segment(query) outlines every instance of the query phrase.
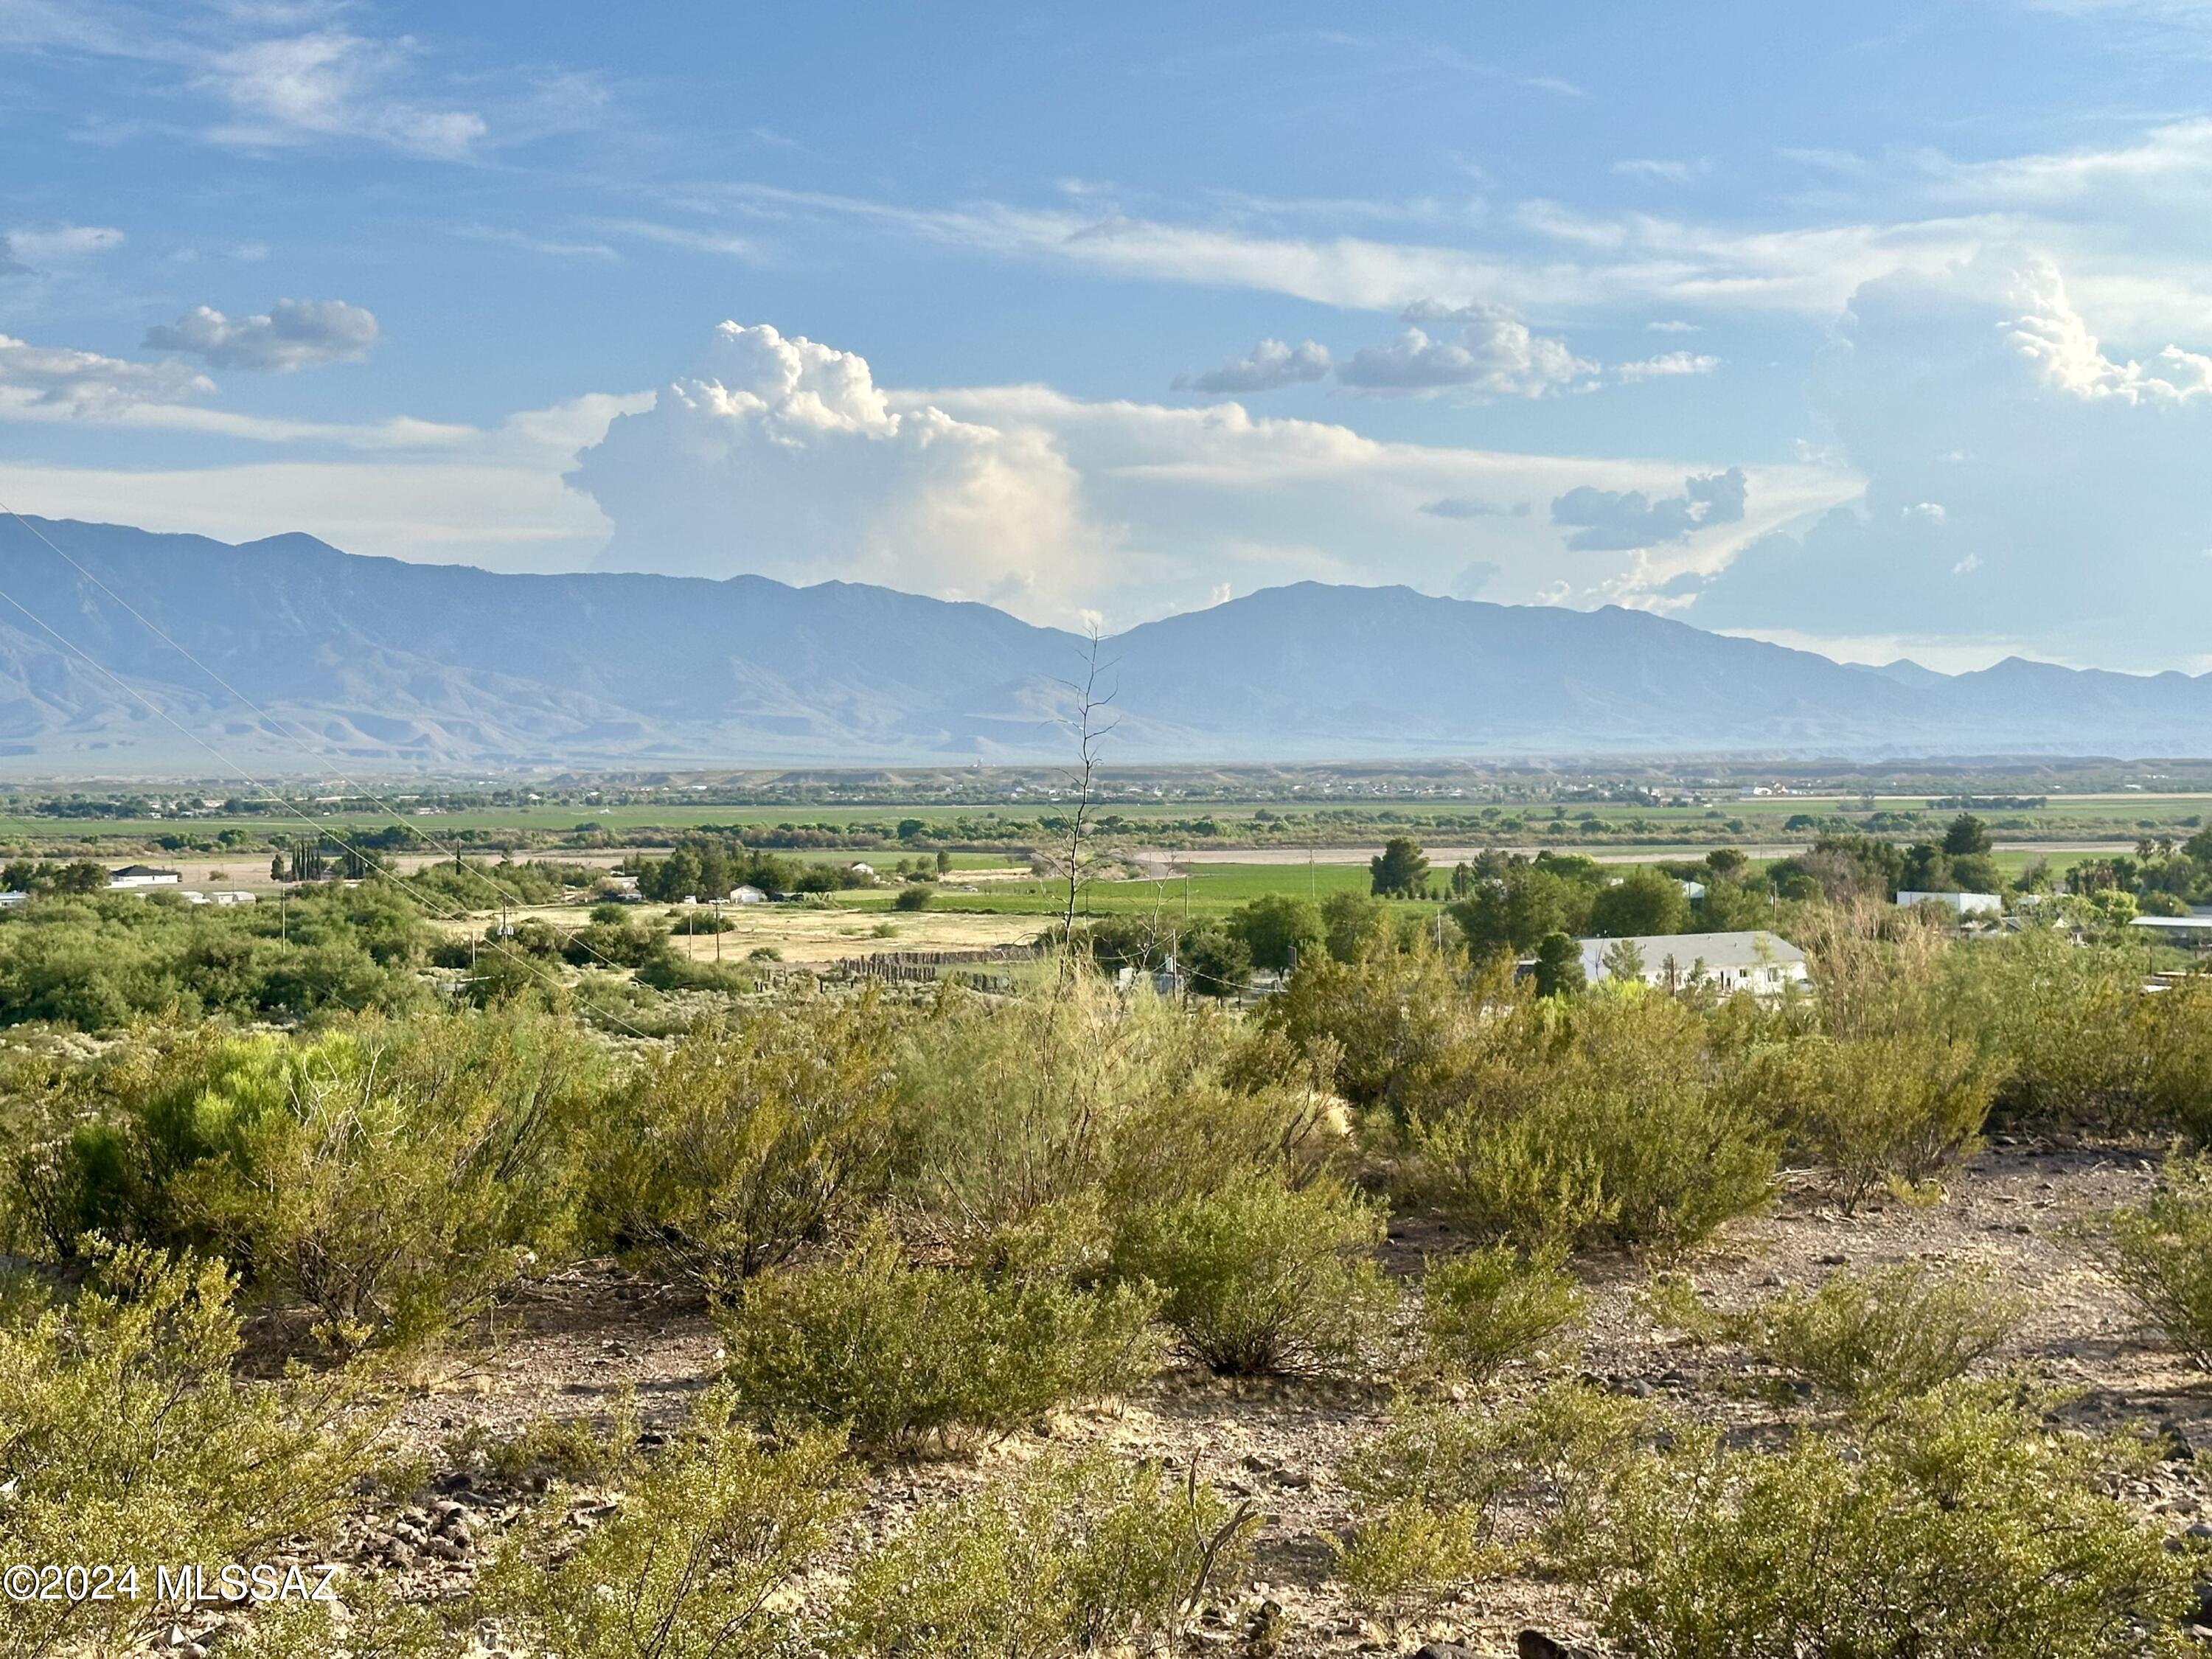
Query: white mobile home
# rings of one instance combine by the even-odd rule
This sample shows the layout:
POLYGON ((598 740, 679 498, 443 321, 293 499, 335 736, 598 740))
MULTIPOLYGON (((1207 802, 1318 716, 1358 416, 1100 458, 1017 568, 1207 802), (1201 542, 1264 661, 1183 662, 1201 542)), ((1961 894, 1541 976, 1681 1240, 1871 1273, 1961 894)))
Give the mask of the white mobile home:
POLYGON ((1808 976, 1803 952, 1764 929, 1723 933, 1587 939, 1579 941, 1584 978, 1593 985, 1617 976, 1616 970, 1630 962, 1639 964, 1636 973, 1644 983, 1658 988, 1680 989, 1703 983, 1728 994, 1742 989, 1759 997, 1779 996, 1791 985, 1803 983, 1808 976))

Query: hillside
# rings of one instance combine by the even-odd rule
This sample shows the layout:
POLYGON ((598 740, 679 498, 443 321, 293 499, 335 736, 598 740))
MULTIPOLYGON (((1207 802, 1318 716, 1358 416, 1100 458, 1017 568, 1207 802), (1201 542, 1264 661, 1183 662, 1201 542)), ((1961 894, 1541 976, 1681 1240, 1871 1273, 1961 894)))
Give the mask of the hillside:
MULTIPOLYGON (((0 760, 15 771, 209 769, 209 754, 168 721, 258 767, 311 767, 311 758, 410 768, 1042 759, 1064 753, 1065 679, 1080 672, 1081 641, 991 609, 841 582, 799 589, 750 574, 720 581, 637 574, 514 575, 349 555, 303 534, 240 544, 71 521, 34 521, 46 534, 234 689, 234 696, 15 523, 0 520, 0 590, 128 684, 90 667, 9 605, 0 605, 0 760)), ((2118 675, 2011 660, 1979 673, 1945 677, 1906 663, 1873 671, 1614 607, 1588 612, 1431 598, 1409 590, 1300 584, 1140 626, 1110 640, 1118 759, 1278 760, 1495 753, 2199 753, 2212 726, 2212 677, 2118 675)))

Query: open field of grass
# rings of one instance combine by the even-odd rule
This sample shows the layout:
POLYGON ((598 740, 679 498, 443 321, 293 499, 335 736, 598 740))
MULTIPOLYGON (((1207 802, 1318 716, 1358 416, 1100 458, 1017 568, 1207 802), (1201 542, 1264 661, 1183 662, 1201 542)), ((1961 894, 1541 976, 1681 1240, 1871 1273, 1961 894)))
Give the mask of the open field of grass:
MULTIPOLYGON (((1590 836, 1662 836, 1671 830, 1708 844, 1714 835, 1779 839, 1793 817, 1864 817, 1868 810, 1941 819, 1927 795, 1710 797, 1693 805, 1648 805, 1620 802, 1491 801, 1472 795, 1389 800, 1107 800, 1098 810, 1109 836, 1117 831, 1136 840, 1163 836, 1290 848, 1384 836, 1395 831, 1568 842, 1590 836)), ((893 839, 902 822, 920 822, 931 835, 1031 841, 1046 838, 1043 822, 1065 813, 1066 803, 1047 794, 1030 794, 991 805, 740 805, 656 802, 599 807, 571 804, 479 805, 417 817, 354 805, 303 805, 313 822, 341 834, 406 826, 428 839, 512 832, 523 841, 592 831, 618 839, 630 831, 720 829, 757 834, 798 828, 893 839)), ((2042 807, 1981 811, 2000 837, 2079 833, 2106 840, 2193 830, 2212 815, 2212 794, 2128 793, 2051 797, 2042 807)), ((165 835, 213 838, 228 830, 258 837, 303 832, 301 818, 276 811, 190 817, 65 817, 21 812, 0 813, 0 841, 144 843, 165 835)))

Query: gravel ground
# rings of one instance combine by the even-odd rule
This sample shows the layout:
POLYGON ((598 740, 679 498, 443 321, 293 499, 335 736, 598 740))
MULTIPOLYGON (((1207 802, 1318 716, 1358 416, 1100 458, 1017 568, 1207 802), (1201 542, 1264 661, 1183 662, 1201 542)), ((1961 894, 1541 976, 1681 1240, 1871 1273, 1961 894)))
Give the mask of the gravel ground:
MULTIPOLYGON (((1792 1183, 1770 1212, 1739 1224, 1683 1267, 1713 1303, 1741 1307, 1786 1285, 1814 1285, 1839 1266, 1869 1267, 1917 1257, 1989 1266, 2033 1310, 1993 1364, 2022 1364, 2080 1395, 2065 1414, 2086 1427, 2142 1421, 2187 1448, 2212 1447, 2212 1386, 2137 1324, 2075 1231, 2078 1223, 2148 1189, 2158 1150, 2145 1146, 2051 1146, 1995 1144, 1958 1173, 1943 1200, 1925 1206, 1882 1200, 1845 1218, 1808 1185, 1792 1183)), ((1284 1657, 1408 1650, 1427 1639, 1457 1641, 1479 1654, 1514 1654, 1516 1632, 1533 1626, 1571 1644, 1589 1642, 1588 1610, 1562 1587, 1529 1579, 1483 1585, 1422 1630, 1387 1632, 1361 1619, 1330 1581, 1330 1540, 1349 1519, 1334 1472, 1352 1443, 1382 1423, 1389 1393, 1377 1386, 1231 1382, 1176 1367, 1139 1395, 1098 1410, 1066 1413, 968 1458, 894 1466, 874 1474, 857 1528, 880 1536, 915 1509, 1056 1445, 1104 1444, 1200 1472, 1265 1514, 1250 1574, 1194 1632, 1200 1647, 1233 1655, 1248 1651, 1244 1633, 1264 1601, 1280 1608, 1284 1657)), ((674 1427, 715 1372, 719 1342, 704 1304, 602 1261, 535 1282, 472 1341, 417 1376, 400 1407, 399 1434, 437 1465, 449 1440, 473 1427, 505 1437, 536 1418, 592 1416, 629 1388, 648 1427, 674 1427)), ((1745 1433, 1776 1429, 1793 1419, 1754 1382, 1746 1355, 1654 1327, 1634 1297, 1646 1270, 1625 1258, 1579 1263, 1591 1297, 1580 1366, 1593 1380, 1745 1433)), ((397 1576, 409 1595, 446 1596, 465 1590, 488 1543, 535 1498, 452 1475, 450 1460, 435 1502, 361 1517, 336 1544, 336 1558, 397 1576)), ((2177 1532, 2206 1513, 2212 1494, 2185 1456, 2175 1456, 2130 1494, 2177 1532)), ((1411 1216, 1394 1226, 1385 1262, 1399 1273, 1461 1243, 1437 1221, 1411 1216)), ((600 1512, 605 1495, 584 1492, 571 1505, 580 1528, 600 1512)))

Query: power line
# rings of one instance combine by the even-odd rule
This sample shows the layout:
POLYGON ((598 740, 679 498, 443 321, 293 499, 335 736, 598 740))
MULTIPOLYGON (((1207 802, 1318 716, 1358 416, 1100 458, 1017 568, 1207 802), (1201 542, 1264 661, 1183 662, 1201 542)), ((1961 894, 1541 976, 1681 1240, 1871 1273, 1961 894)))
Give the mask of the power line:
MULTIPOLYGON (((190 730, 120 676, 54 629, 4 589, 0 589, 0 598, 65 648, 108 679, 155 715, 216 759, 218 763, 257 792, 356 857, 365 856, 337 831, 263 784, 212 744, 190 730)), ((434 898, 415 889, 407 878, 394 873, 389 878, 442 920, 466 921, 466 912, 444 910, 434 898)), ((523 953, 502 946, 494 946, 559 988, 563 985, 558 977, 523 953)), ((649 1036, 627 1020, 586 1001, 586 1009, 620 1025, 642 1040, 649 1036)))
MULTIPOLYGON (((155 635, 301 752, 319 763, 326 763, 326 757, 294 735, 276 716, 258 705, 75 558, 5 501, 0 501, 0 509, 155 635)), ((398 824, 444 853, 451 852, 459 867, 464 854, 458 843, 449 847, 413 825, 387 801, 340 772, 330 774, 341 784, 366 798, 398 824)), ((475 872, 504 898, 521 907, 525 902, 520 893, 506 888, 483 870, 475 872)), ((615 969, 623 966, 601 953, 580 934, 576 938, 584 949, 604 966, 615 969)))

